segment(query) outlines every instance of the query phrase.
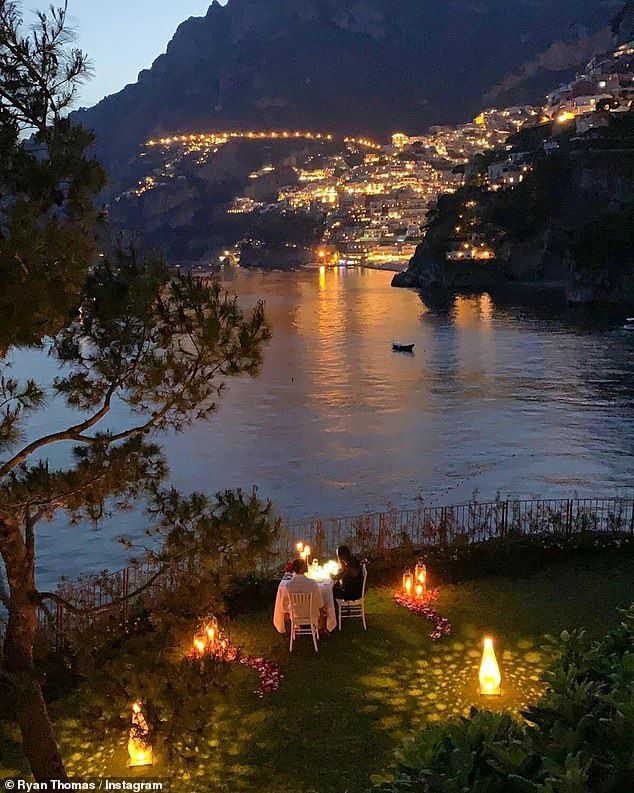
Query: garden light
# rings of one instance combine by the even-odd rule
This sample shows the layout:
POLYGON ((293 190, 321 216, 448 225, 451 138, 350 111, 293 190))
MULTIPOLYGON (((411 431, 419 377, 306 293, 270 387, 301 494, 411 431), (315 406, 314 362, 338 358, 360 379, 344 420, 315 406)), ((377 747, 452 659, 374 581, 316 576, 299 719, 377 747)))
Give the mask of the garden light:
POLYGON ((421 559, 419 560, 415 567, 415 580, 417 585, 422 585, 422 590, 424 594, 426 589, 427 571, 426 566, 421 559))
POLYGON ((479 671, 480 694, 487 696, 499 696, 500 692, 501 675, 494 649, 492 637, 485 637, 482 659, 479 671))
POLYGON ((208 647, 212 653, 215 648, 216 641, 217 635, 217 628, 215 620, 205 626, 205 631, 207 639, 208 647))
POLYGON ((414 583, 414 578, 412 572, 408 568, 403 575, 403 589, 408 597, 410 595, 411 597, 414 583))
POLYGON ((132 704, 132 724, 129 735, 128 746, 128 750, 129 758, 128 767, 139 767, 152 765, 153 761, 153 757, 152 748, 149 742, 149 728, 146 720, 143 714, 140 701, 132 704))

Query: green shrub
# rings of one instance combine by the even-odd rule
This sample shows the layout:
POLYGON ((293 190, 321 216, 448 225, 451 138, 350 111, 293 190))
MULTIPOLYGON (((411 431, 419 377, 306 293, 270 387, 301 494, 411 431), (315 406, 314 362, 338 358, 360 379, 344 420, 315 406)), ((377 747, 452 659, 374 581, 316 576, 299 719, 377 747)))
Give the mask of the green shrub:
POLYGON ((599 641, 591 642, 583 632, 562 633, 557 658, 545 676, 549 688, 539 702, 524 713, 525 723, 516 722, 508 715, 473 709, 469 717, 424 729, 404 744, 397 756, 397 767, 390 773, 374 778, 376 789, 389 793, 544 793, 621 793, 630 789, 634 772, 634 610, 633 606, 625 612, 621 624, 599 641))

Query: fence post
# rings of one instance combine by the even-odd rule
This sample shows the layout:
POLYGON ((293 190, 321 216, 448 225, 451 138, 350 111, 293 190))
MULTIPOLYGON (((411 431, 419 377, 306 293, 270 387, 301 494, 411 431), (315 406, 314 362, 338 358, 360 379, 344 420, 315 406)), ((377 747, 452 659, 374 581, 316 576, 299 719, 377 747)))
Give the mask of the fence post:
POLYGON ((64 611, 61 603, 56 603, 55 638, 55 644, 57 650, 61 651, 63 646, 63 632, 64 628, 63 623, 63 617, 64 611))
POLYGON ((447 544, 447 515, 446 508, 442 506, 441 511, 441 516, 439 536, 439 543, 440 547, 445 547, 447 544))
POLYGON ((123 621, 127 620, 128 616, 128 609, 129 605, 127 600, 129 593, 129 567, 125 567, 123 573, 123 585, 122 589, 123 603, 123 621))
POLYGON ((385 517, 382 512, 379 517, 379 527, 377 539, 377 553, 381 556, 384 554, 386 546, 386 534, 385 517))
POLYGON ((632 513, 630 523, 630 532, 633 536, 634 534, 634 499, 632 502, 632 513))
POLYGON ((315 543, 316 551, 314 555, 317 559, 322 559, 324 551, 324 535, 323 524, 321 520, 318 520, 316 524, 315 537, 315 543))
POLYGON ((566 523, 565 527, 567 536, 571 535, 572 529, 572 500, 568 499, 566 509, 566 523))
POLYGON ((502 532, 502 538, 505 538, 507 536, 508 528, 508 511, 509 503, 507 499, 503 505, 503 509, 502 532))

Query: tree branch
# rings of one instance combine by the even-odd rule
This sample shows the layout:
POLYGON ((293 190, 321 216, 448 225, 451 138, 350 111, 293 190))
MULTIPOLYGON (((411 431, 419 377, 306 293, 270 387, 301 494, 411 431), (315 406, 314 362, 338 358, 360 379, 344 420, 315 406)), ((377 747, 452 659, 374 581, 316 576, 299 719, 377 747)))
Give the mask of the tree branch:
MULTIPOLYGON (((18 465, 23 462, 26 458, 39 449, 56 442, 68 440, 82 441, 81 433, 97 424, 109 412, 112 398, 118 386, 118 382, 114 382, 110 387, 107 393, 102 406, 93 416, 78 424, 61 431, 44 436, 30 443, 0 467, 0 478, 5 476, 18 465)), ((83 442, 88 442, 84 438, 83 442)))

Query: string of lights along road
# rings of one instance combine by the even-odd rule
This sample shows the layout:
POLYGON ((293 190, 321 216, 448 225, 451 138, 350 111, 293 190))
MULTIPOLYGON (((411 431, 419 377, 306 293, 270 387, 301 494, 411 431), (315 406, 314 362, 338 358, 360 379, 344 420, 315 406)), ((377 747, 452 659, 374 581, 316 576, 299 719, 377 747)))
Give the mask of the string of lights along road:
POLYGON ((356 145, 371 150, 381 150, 381 145, 367 138, 349 137, 339 138, 331 133, 305 131, 273 130, 271 131, 235 131, 231 132, 187 134, 169 136, 157 139, 152 139, 147 142, 147 146, 167 146, 197 143, 204 145, 221 145, 233 139, 264 140, 284 140, 299 139, 329 141, 341 141, 346 144, 356 145))

